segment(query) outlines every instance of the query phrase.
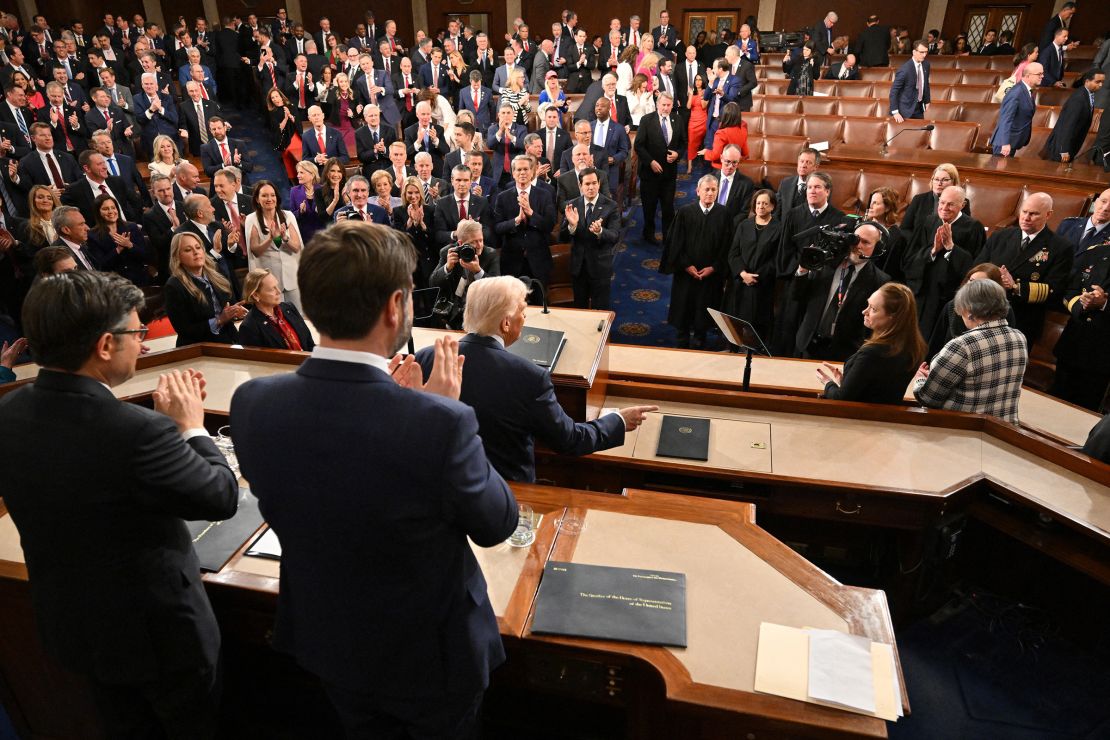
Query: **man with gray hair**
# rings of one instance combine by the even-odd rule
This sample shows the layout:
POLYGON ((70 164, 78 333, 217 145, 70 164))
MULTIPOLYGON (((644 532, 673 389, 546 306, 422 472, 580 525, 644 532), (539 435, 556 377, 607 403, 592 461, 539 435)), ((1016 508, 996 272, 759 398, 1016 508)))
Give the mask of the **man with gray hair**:
POLYGON ((1017 226, 995 231, 975 258, 976 263, 990 262, 1001 267, 1002 283, 1010 297, 1017 323, 1015 327, 1024 334, 1031 347, 1041 335, 1048 304, 1057 305, 1067 286, 1073 262, 1073 249, 1067 241, 1057 236, 1047 225, 1053 211, 1053 200, 1047 193, 1039 192, 1027 196, 1021 206, 1017 226))
POLYGON ((500 276, 500 260, 498 251, 485 245, 482 224, 471 219, 462 219, 455 228, 456 243, 444 246, 440 251, 438 265, 429 277, 429 287, 439 287, 441 298, 447 298, 451 304, 451 312, 442 319, 448 328, 460 328, 469 288, 482 278, 500 276))
POLYGON ((51 215, 51 224, 58 236, 51 245, 67 248, 72 253, 77 264, 77 269, 90 270, 97 270, 89 255, 86 241, 89 228, 84 217, 76 207, 63 205, 56 208, 51 215))
MULTIPOLYGON (((467 334, 459 340, 459 355, 466 357, 467 371, 463 376, 460 400, 475 410, 486 455, 492 466, 508 481, 535 482, 534 441, 537 437, 548 448, 565 455, 584 455, 624 444, 625 432, 639 428, 646 412, 657 411, 657 406, 635 406, 609 412, 590 422, 576 422, 568 416, 557 400, 549 371, 507 350, 521 337, 526 319, 528 287, 515 277, 501 276, 483 280, 471 286, 463 318, 463 327, 467 334)), ((416 355, 426 378, 430 377, 434 361, 434 348, 425 348, 416 355)))
POLYGON ((1028 359, 1025 337, 1019 331, 1009 326, 1006 319, 1010 307, 1005 290, 991 279, 968 281, 955 295, 955 310, 969 330, 950 340, 928 365, 923 364, 913 382, 913 393, 918 402, 927 407, 993 415, 1013 424, 1019 423, 1018 413, 1021 385, 1028 359))
POLYGON ((157 135, 167 135, 176 144, 181 145, 178 139, 179 125, 179 113, 171 96, 158 90, 159 79, 156 72, 148 71, 141 75, 141 91, 134 96, 136 120, 141 130, 141 140, 144 153, 148 160, 153 158, 153 141, 157 135))

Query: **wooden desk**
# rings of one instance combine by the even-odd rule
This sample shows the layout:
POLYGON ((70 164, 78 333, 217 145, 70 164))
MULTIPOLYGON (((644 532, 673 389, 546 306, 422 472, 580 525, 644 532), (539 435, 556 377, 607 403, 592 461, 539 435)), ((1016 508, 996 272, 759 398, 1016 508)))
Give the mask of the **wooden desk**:
MULTIPOLYGON (((529 485, 513 485, 518 497, 545 515, 535 544, 523 550, 503 545, 475 550, 489 584, 489 595, 511 657, 495 675, 494 692, 501 686, 566 695, 572 700, 604 703, 626 712, 630 738, 670 738, 682 735, 771 731, 791 736, 886 737, 884 721, 753 692, 759 622, 840 630, 894 645, 893 632, 883 592, 840 585, 758 527, 752 505, 635 491, 616 496, 529 485), (550 559, 623 567, 658 568, 687 574, 688 647, 682 650, 608 641, 546 637, 532 634, 533 603, 544 564, 550 559), (578 536, 559 533, 554 522, 569 509, 583 517, 586 525, 578 536), (583 678, 570 687, 558 678, 569 673, 583 678)), ((277 562, 244 556, 245 544, 220 572, 203 576, 220 619, 225 643, 240 640, 266 646, 280 582, 277 562)), ((26 574, 15 528, 0 506, 0 593, 26 595, 26 574)), ((7 699, 15 717, 30 731, 59 720, 56 703, 49 718, 38 713, 37 696, 62 697, 48 686, 28 687, 7 699)), ((32 652, 42 652, 28 619, 26 598, 4 598, 2 603, 6 640, 26 641, 32 652)), ((11 654, 0 653, 2 673, 35 681, 37 665, 14 663, 11 654)), ((74 720, 69 737, 83 737, 90 725, 74 720)), ((899 670, 904 712, 910 708, 899 670)))

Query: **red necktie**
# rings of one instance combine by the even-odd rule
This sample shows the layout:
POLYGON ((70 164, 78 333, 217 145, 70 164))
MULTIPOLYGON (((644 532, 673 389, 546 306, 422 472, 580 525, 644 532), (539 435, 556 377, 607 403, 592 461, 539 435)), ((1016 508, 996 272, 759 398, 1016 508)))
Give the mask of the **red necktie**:
POLYGON ((467 217, 465 201, 459 200, 459 217, 460 221, 466 219, 467 217))
POLYGON ((105 111, 104 115, 105 121, 105 127, 110 133, 113 127, 112 120, 109 112, 105 111))
POLYGON ((325 135, 321 132, 317 132, 317 139, 318 143, 319 151, 322 154, 326 152, 325 139, 325 135))
POLYGON ((59 169, 52 152, 48 152, 46 156, 52 180, 54 181, 54 186, 60 190, 65 188, 65 184, 59 169))
POLYGON ((299 107, 304 108, 306 103, 305 100, 305 76, 303 72, 299 72, 299 101, 298 103, 299 107))
POLYGON ((204 100, 208 100, 209 98, 206 87, 202 84, 201 85, 201 91, 202 97, 204 100))
POLYGON ((59 119, 59 126, 61 127, 68 150, 72 150, 74 148, 67 129, 64 108, 63 106, 58 106, 57 111, 59 119))
POLYGON ((222 154, 223 163, 226 165, 230 164, 230 155, 227 146, 225 142, 220 142, 220 147, 222 154))
POLYGON ((268 64, 268 67, 271 78, 272 79, 273 87, 277 87, 276 79, 276 75, 275 73, 273 64, 268 64))
POLYGON ((240 227, 240 218, 235 205, 234 201, 227 201, 227 209, 231 218, 232 227, 237 233, 240 227))
POLYGON ((392 51, 396 51, 396 46, 395 42, 394 37, 390 37, 389 41, 390 41, 391 52, 392 51))
POLYGON ((474 91, 473 98, 474 108, 476 112, 478 110, 479 100, 479 95, 477 91, 474 91))
MULTIPOLYGON (((411 93, 406 93, 406 111, 412 111, 413 108, 412 95, 411 93)), ((408 74, 404 74, 404 80, 405 88, 407 89, 411 88, 411 84, 410 79, 408 74)))

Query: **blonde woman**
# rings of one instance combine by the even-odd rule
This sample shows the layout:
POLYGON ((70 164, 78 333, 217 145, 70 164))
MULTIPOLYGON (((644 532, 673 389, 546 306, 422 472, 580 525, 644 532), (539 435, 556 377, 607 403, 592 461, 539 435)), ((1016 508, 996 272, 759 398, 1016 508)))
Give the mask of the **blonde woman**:
POLYGON ((312 236, 324 226, 317 210, 316 192, 319 187, 319 170, 315 163, 308 160, 302 160, 296 164, 296 171, 298 184, 290 189, 290 209, 294 215, 303 238, 306 242, 311 240, 312 236))
POLYGON ((231 288, 229 282, 217 269, 213 260, 207 253, 197 234, 182 231, 173 237, 170 247, 169 264, 170 274, 163 291, 168 318, 177 334, 177 347, 203 342, 234 344, 239 340, 235 322, 246 317, 247 311, 240 303, 230 304, 231 288))
POLYGON ((299 351, 311 351, 315 345, 311 333, 296 307, 283 299, 283 294, 276 276, 267 269, 252 269, 245 278, 243 287, 244 303, 250 306, 248 314, 239 327, 239 344, 249 346, 299 351))
POLYGON ((172 179, 174 175, 174 169, 182 160, 177 145, 169 136, 162 134, 155 137, 153 144, 153 158, 149 165, 150 172, 160 174, 172 179))
POLYGON ((50 245, 57 239, 57 234, 51 221, 52 212, 61 205, 60 199, 49 186, 42 185, 35 185, 30 189, 28 197, 30 217, 29 224, 31 245, 36 252, 40 249, 50 245))
POLYGON ((386 170, 378 170, 373 173, 370 178, 371 188, 374 194, 374 198, 373 202, 383 208, 392 217, 393 213, 393 209, 401 205, 402 201, 401 197, 392 195, 391 192, 394 184, 392 175, 386 170))
POLYGON ((523 68, 515 67, 510 75, 508 86, 500 88, 500 104, 508 103, 514 109, 514 122, 521 124, 526 124, 527 116, 531 109, 530 102, 530 97, 524 82, 525 76, 523 68))
POLYGON ((283 294, 283 300, 301 309, 297 276, 297 272, 303 241, 293 213, 279 208, 280 201, 276 188, 271 182, 264 180, 255 185, 252 198, 254 209, 245 219, 244 228, 248 241, 248 268, 253 269, 266 269, 273 273, 283 294))

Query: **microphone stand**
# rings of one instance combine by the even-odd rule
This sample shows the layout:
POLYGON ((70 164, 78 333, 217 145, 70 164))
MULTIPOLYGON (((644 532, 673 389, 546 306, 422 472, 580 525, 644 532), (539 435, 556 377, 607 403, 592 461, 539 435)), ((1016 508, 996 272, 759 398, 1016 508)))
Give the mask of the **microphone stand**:
POLYGON ((539 289, 542 303, 542 314, 549 314, 550 310, 547 303, 546 294, 543 287, 543 283, 534 278, 522 276, 518 278, 529 287, 529 293, 533 289, 539 289))
POLYGON ((1064 170, 1064 174, 1071 174, 1074 163, 1084 156, 1090 153, 1096 147, 1093 145, 1080 152, 1074 157, 1069 158, 1064 170))
POLYGON ((889 143, 906 131, 932 131, 935 127, 932 123, 925 126, 914 128, 904 128, 895 133, 896 134, 889 139, 884 141, 879 150, 880 155, 885 156, 889 153, 888 147, 889 143))

